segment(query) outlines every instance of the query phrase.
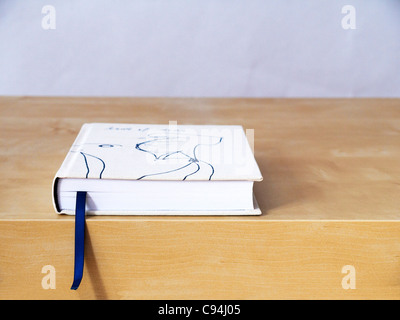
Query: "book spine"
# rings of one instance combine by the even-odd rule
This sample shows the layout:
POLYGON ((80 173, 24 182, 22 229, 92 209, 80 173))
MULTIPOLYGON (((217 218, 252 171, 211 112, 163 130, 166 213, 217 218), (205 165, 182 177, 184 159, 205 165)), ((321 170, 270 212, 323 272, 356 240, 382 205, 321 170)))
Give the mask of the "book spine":
POLYGON ((68 177, 70 170, 80 155, 79 150, 79 146, 84 143, 87 139, 88 134, 89 134, 92 127, 91 124, 83 124, 75 140, 63 162, 60 168, 57 172, 53 180, 52 187, 52 193, 53 207, 57 213, 61 213, 60 209, 58 205, 58 191, 57 193, 58 180, 61 178, 68 177))

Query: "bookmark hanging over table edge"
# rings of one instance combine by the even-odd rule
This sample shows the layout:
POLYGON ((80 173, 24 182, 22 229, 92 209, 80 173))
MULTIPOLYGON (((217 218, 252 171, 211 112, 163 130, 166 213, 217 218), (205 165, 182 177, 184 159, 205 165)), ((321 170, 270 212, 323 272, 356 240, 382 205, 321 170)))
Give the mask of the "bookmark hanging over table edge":
POLYGON ((77 290, 81 282, 83 276, 84 262, 84 246, 85 224, 85 220, 86 198, 86 192, 78 191, 76 197, 75 220, 75 246, 74 275, 74 279, 70 290, 77 290))

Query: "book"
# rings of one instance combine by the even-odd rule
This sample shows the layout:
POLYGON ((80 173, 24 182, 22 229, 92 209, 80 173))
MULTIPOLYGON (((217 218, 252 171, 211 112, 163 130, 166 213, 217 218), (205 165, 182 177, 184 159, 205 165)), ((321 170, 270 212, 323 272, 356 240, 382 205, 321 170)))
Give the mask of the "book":
POLYGON ((262 176, 242 127, 234 125, 177 125, 173 123, 166 125, 156 124, 86 123, 82 127, 53 180, 53 202, 56 212, 62 214, 75 214, 76 195, 79 190, 87 193, 86 210, 87 215, 257 215, 262 214, 253 193, 254 182, 262 180, 262 176))

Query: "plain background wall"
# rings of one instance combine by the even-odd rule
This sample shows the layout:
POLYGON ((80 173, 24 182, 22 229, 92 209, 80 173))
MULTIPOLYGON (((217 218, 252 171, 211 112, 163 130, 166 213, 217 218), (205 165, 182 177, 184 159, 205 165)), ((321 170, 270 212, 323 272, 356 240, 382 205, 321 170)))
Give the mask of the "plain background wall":
POLYGON ((0 4, 0 95, 120 96, 213 97, 400 97, 400 0, 305 0, 275 1, 257 0, 137 0, 127 1, 83 0, 48 0, 44 1, 2 0, 0 4), (344 5, 352 5, 356 11, 356 29, 343 29, 341 20, 347 15, 341 12, 344 5), (41 12, 44 5, 52 5, 56 13, 56 29, 43 30, 42 21, 47 15, 41 12))

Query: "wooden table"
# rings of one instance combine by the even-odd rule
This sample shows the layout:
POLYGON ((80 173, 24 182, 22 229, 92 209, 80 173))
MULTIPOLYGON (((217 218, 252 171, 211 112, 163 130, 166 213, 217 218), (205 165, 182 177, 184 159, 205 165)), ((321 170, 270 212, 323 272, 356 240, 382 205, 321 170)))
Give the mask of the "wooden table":
POLYGON ((1 144, 0 161, 0 299, 365 299, 400 299, 400 99, 186 99, 22 97, 0 97, 1 144), (77 291, 69 290, 73 277, 74 217, 56 215, 51 203, 51 182, 83 122, 167 123, 174 120, 181 124, 236 124, 255 131, 255 156, 264 178, 254 189, 263 215, 258 217, 88 217, 85 268, 82 284, 77 291), (47 274, 45 266, 50 266, 55 273, 55 289, 43 288, 42 281, 47 274))

